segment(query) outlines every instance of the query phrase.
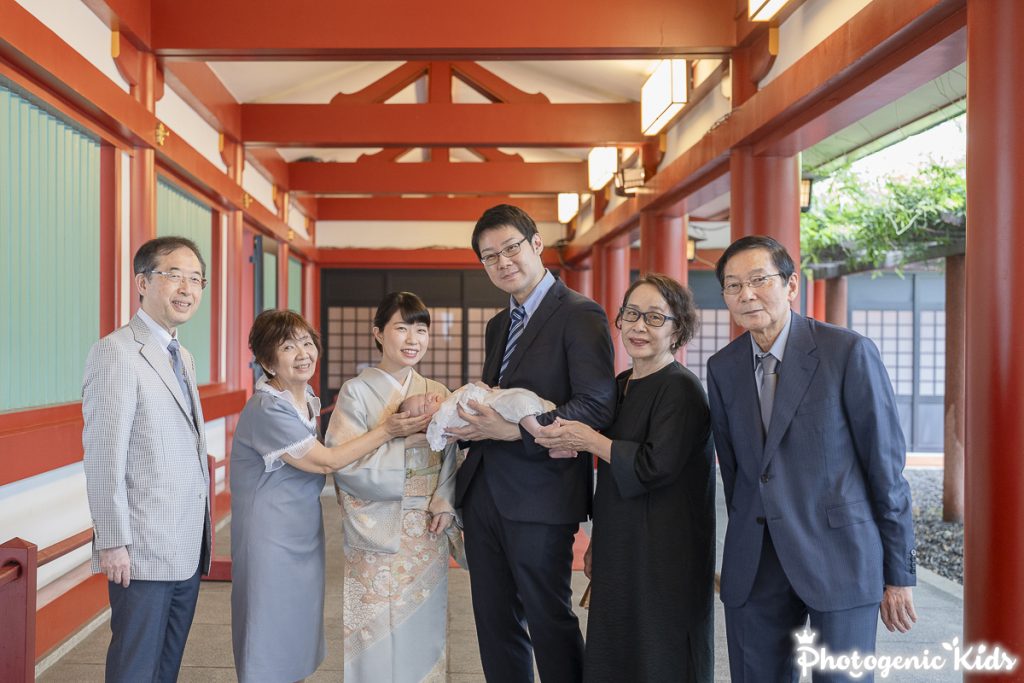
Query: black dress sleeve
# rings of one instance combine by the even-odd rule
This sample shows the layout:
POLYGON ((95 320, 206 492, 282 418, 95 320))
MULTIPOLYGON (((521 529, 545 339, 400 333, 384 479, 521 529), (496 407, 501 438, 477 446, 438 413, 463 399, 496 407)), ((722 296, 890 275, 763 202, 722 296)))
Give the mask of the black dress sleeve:
MULTIPOLYGON (((620 494, 625 498, 634 498, 671 483, 677 479, 690 458, 699 456, 705 449, 710 429, 710 416, 706 394, 694 376, 688 373, 672 372, 666 375, 650 406, 646 421, 647 431, 642 441, 613 440, 610 463, 612 475, 620 494)), ((623 403, 625 409, 631 399, 628 393, 623 403)))

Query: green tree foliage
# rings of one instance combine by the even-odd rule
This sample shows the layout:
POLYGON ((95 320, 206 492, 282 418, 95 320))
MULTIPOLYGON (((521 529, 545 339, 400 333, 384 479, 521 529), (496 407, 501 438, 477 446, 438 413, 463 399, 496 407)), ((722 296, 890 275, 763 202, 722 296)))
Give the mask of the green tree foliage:
POLYGON ((963 243, 965 234, 966 183, 964 163, 946 164, 932 162, 910 178, 893 175, 873 181, 866 181, 847 168, 814 185, 814 206, 801 217, 801 258, 805 266, 838 262, 845 265, 848 273, 903 265, 924 259, 938 247, 951 247, 963 243))

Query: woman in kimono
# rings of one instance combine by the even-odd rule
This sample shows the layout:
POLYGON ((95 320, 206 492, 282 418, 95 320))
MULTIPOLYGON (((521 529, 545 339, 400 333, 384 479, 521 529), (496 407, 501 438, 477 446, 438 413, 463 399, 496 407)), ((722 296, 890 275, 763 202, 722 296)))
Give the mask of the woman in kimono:
POLYGON ((313 376, 321 347, 317 333, 297 312, 270 310, 257 316, 249 336, 249 347, 265 372, 238 420, 231 452, 232 635, 234 659, 239 680, 287 683, 303 679, 315 671, 324 657, 324 535, 320 502, 325 475, 371 452, 392 439, 421 429, 420 421, 390 414, 357 438, 328 449, 316 440, 320 403, 306 382, 313 376))
MULTIPOLYGON (((446 681, 446 620, 449 541, 447 532, 459 533, 452 525, 457 448, 453 445, 432 452, 422 432, 403 438, 394 438, 367 456, 335 473, 335 482, 343 512, 345 566, 344 583, 344 676, 346 683, 446 681)), ((429 346, 430 315, 422 301, 414 293, 389 293, 376 310, 372 332, 382 360, 342 385, 326 436, 327 444, 340 444, 361 436, 409 396, 435 392, 447 397, 448 389, 414 371, 429 346)), ((431 420, 428 413, 419 418, 423 430, 431 420)))

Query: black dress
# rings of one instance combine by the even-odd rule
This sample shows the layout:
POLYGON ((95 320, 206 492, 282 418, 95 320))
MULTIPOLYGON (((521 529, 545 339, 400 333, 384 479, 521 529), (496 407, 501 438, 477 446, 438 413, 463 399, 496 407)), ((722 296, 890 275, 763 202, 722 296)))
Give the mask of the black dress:
POLYGON ((713 452, 707 396, 696 375, 675 362, 646 377, 630 381, 631 369, 617 376, 618 396, 616 418, 605 434, 613 440, 611 464, 599 460, 593 515, 592 588, 585 657, 584 680, 589 683, 711 681, 713 677, 713 591, 715 532, 713 452))

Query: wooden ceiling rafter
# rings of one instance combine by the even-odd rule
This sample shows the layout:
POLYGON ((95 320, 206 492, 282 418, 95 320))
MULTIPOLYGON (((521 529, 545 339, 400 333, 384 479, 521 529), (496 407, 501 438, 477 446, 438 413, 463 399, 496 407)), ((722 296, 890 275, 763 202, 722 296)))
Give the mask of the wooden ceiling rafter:
MULTIPOLYGON (((495 202, 506 200, 509 194, 532 193, 582 192, 586 190, 586 163, 580 162, 526 163, 520 155, 503 152, 495 146, 463 146, 480 162, 451 162, 451 146, 428 146, 429 161, 419 163, 401 162, 402 158, 419 145, 384 147, 376 152, 363 154, 354 162, 296 161, 289 165, 292 190, 312 195, 337 194, 372 194, 373 198, 319 198, 318 207, 329 207, 335 220, 358 220, 358 216, 400 216, 396 220, 409 220, 411 207, 418 207, 434 220, 468 220, 465 216, 479 217, 479 197, 450 197, 446 195, 497 195, 495 202), (445 195, 425 198, 402 198, 398 195, 411 193, 445 195)), ((378 105, 392 107, 383 103, 411 84, 427 77, 427 104, 406 106, 451 105, 454 82, 460 80, 493 103, 551 107, 545 95, 527 93, 473 62, 406 62, 359 92, 332 98, 334 104, 378 105)), ((534 201, 538 211, 556 221, 552 196, 534 201)), ((467 105, 479 110, 490 105, 467 105)))

